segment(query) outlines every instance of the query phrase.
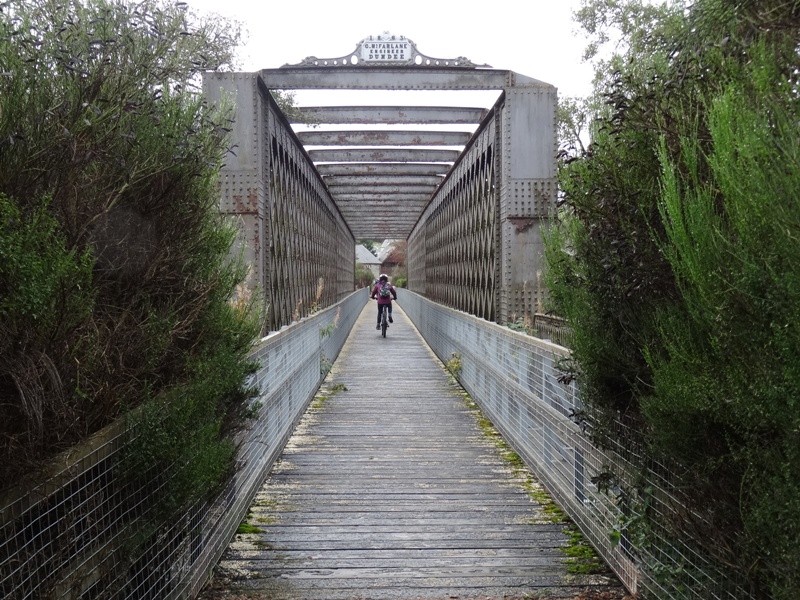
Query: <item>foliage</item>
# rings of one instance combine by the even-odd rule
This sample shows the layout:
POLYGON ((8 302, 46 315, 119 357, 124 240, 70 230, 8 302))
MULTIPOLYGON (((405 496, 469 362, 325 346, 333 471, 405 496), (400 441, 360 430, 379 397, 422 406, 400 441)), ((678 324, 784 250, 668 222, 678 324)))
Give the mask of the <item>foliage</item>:
POLYGON ((380 245, 373 240, 368 240, 359 240, 355 243, 358 245, 362 245, 374 255, 377 257, 378 253, 377 247, 380 245))
POLYGON ((391 243, 385 262, 393 263, 394 265, 391 272, 392 276, 392 284, 396 287, 406 287, 408 279, 407 266, 407 249, 408 245, 406 240, 396 240, 391 243))
POLYGON ((624 73, 645 77, 659 58, 669 53, 668 44, 680 29, 686 0, 668 0, 656 4, 648 0, 583 0, 581 6, 573 15, 575 21, 582 29, 582 35, 587 41, 582 58, 593 65, 595 72, 593 83, 594 92, 586 98, 561 96, 557 110, 557 133, 561 160, 587 152, 586 141, 595 137, 604 126, 603 121, 613 109, 613 104, 606 102, 609 90, 614 89, 618 77, 624 73))
POLYGON ((653 510, 643 531, 659 531, 690 544, 735 578, 744 577, 755 596, 790 599, 800 586, 798 557, 792 546, 800 533, 799 409, 800 339, 796 332, 800 275, 798 179, 800 175, 797 92, 799 15, 794 2, 700 0, 687 8, 678 3, 657 7, 637 1, 585 3, 579 17, 590 35, 603 42, 602 27, 618 25, 621 52, 599 64, 598 91, 605 99, 590 146, 565 155, 560 175, 564 199, 559 227, 549 233, 547 245, 552 307, 573 325, 573 371, 580 374, 585 405, 593 417, 598 440, 619 434, 602 424, 622 420, 636 435, 621 442, 643 447, 678 474, 685 511, 670 512, 669 522, 653 510))
POLYGON ((223 20, 193 22, 182 4, 98 2, 93 3, 10 0, 2 3, 0 32, 0 224, 0 312, 0 397, 4 418, 0 426, 0 489, 44 460, 129 412, 135 437, 125 464, 131 477, 146 482, 152 473, 173 483, 160 494, 166 511, 211 494, 228 473, 233 450, 232 435, 254 409, 245 379, 254 367, 245 359, 258 326, 248 303, 228 303, 244 273, 240 263, 227 257, 236 232, 217 215, 216 175, 227 147, 227 115, 206 105, 196 91, 201 71, 227 66, 239 32, 223 20))
MULTIPOLYGON (((242 521, 237 528, 236 533, 240 535, 253 534, 258 534, 263 532, 263 530, 257 526, 251 524, 246 521, 242 521)), ((248 519, 250 516, 248 514, 248 519)))
POLYGON ((354 270, 355 276, 355 288, 370 287, 375 279, 374 273, 360 262, 356 261, 354 270))
POLYGON ((567 156, 585 152, 584 138, 587 134, 594 111, 591 100, 573 97, 560 97, 557 109, 557 136, 561 153, 567 156))
POLYGON ((453 352, 451 354, 451 359, 446 362, 445 367, 450 374, 453 382, 457 382, 460 377, 463 365, 461 353, 453 352))
POLYGON ((535 332, 532 319, 528 316, 520 316, 512 315, 510 320, 506 325, 509 329, 529 335, 534 336, 535 332))
POLYGON ((395 240, 391 242, 389 249, 389 254, 390 258, 397 266, 404 267, 407 261, 408 245, 407 240, 395 240))
POLYGON ((296 105, 295 95, 294 91, 270 90, 271 95, 276 102, 282 113, 291 122, 301 123, 314 126, 319 125, 310 121, 307 115, 296 105))
POLYGON ((71 410, 62 390, 58 365, 78 355, 79 335, 80 326, 89 318, 94 305, 91 252, 67 248, 55 218, 48 211, 48 201, 38 199, 26 214, 16 202, 0 195, 0 375, 0 395, 5 398, 14 394, 17 403, 4 403, 4 418, 15 423, 24 422, 27 427, 6 432, 5 451, 10 454, 14 448, 35 447, 48 437, 47 427, 60 411, 71 410), (47 351, 52 338, 68 342, 64 347, 47 351))
POLYGON ((635 73, 638 78, 646 75, 654 60, 658 60, 669 49, 677 29, 682 26, 686 0, 664 0, 658 3, 647 0, 583 0, 581 7, 574 13, 574 19, 580 26, 587 42, 582 57, 593 64, 595 71, 594 83, 597 90, 602 93, 612 87, 615 76, 621 72, 635 73))

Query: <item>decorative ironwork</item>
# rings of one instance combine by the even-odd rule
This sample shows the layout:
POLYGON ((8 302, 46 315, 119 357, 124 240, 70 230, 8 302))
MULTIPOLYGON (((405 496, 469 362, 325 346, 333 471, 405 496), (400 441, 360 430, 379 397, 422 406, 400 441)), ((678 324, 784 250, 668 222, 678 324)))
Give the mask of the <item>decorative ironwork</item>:
POLYGON ((360 65, 393 66, 445 67, 450 68, 490 68, 489 64, 477 65, 465 57, 449 59, 434 58, 419 52, 414 42, 404 36, 394 35, 385 31, 383 34, 366 38, 360 41, 353 52, 344 56, 333 58, 320 58, 313 56, 307 57, 299 63, 293 65, 287 64, 282 68, 315 67, 326 67, 333 68, 360 65))

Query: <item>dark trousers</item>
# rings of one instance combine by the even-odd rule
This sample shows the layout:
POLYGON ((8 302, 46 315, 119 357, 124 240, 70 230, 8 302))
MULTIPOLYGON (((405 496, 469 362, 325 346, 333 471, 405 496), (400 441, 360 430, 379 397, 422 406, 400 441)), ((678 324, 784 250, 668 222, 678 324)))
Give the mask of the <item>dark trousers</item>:
POLYGON ((377 304, 378 309, 377 318, 377 324, 380 325, 381 321, 382 312, 385 307, 388 311, 388 316, 392 316, 392 304, 381 304, 377 304))

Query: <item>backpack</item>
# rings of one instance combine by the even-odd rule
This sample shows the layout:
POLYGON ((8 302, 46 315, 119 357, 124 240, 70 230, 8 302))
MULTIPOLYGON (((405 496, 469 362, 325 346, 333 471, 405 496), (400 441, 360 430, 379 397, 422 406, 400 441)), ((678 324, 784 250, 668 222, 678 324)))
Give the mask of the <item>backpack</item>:
POLYGON ((379 293, 380 297, 385 298, 387 298, 391 296, 391 292, 388 283, 383 283, 379 289, 379 293))

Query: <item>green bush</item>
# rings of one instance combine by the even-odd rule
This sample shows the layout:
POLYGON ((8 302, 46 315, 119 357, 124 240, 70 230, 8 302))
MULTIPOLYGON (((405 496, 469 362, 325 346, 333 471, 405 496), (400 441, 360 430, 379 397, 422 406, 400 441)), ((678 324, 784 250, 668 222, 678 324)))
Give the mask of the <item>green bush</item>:
POLYGON ((800 250, 795 233, 800 224, 800 138, 796 126, 800 114, 792 93, 781 94, 782 78, 772 52, 754 45, 749 48, 750 61, 737 72, 730 73, 726 86, 709 101, 707 109, 712 151, 702 155, 696 133, 687 131, 681 157, 670 161, 662 151, 664 166, 663 220, 667 225, 668 243, 663 250, 679 280, 683 301, 658 313, 659 333, 665 350, 651 355, 656 392, 643 400, 643 411, 651 428, 654 447, 688 467, 694 495, 714 499, 713 523, 721 528, 735 524, 742 555, 735 558, 750 565, 752 573, 775 598, 792 598, 799 584, 800 558, 794 548, 800 532, 800 412, 796 400, 800 394, 800 307, 794 300, 800 293, 800 250))
POLYGON ((194 21, 183 5, 148 0, 134 4, 101 1, 89 3, 9 0, 0 13, 0 248, 0 402, 5 407, 0 427, 0 488, 121 416, 129 413, 136 437, 125 460, 131 478, 146 483, 148 474, 172 475, 173 488, 161 494, 165 511, 215 491, 231 466, 233 436, 253 410, 247 379, 254 367, 246 358, 259 327, 249 304, 228 302, 245 273, 242 265, 228 256, 236 231, 218 215, 217 175, 228 144, 229 111, 207 106, 197 87, 202 71, 229 65, 238 30, 223 20, 194 21))
POLYGON ((371 270, 356 260, 355 267, 355 287, 358 288, 371 286, 375 279, 375 277, 371 270))
POLYGON ((0 194, 0 397, 16 397, 18 402, 4 403, 4 422, 0 427, 5 435, 3 463, 15 459, 14 449, 36 447, 51 435, 46 428, 60 412, 71 416, 76 407, 65 395, 60 381, 66 374, 56 368, 60 365, 69 365, 80 356, 80 329, 87 321, 94 307, 91 252, 66 248, 64 236, 55 219, 48 211, 48 203, 44 201, 25 214, 15 202, 0 194), (62 342, 53 348, 52 340, 62 342))
MULTIPOLYGON (((565 199, 561 222, 547 237, 553 309, 568 318, 573 329, 573 371, 580 376, 585 404, 597 439, 645 456, 673 468, 686 510, 668 512, 646 510, 646 489, 628 489, 626 502, 642 501, 639 543, 662 552, 685 543, 733 582, 745 580, 756 597, 792 599, 800 587, 800 563, 794 547, 800 531, 800 407, 800 335, 797 331, 800 285, 800 197, 800 151, 797 42, 800 20, 790 3, 698 1, 667 28, 653 27, 643 39, 655 44, 616 63, 591 145, 583 153, 565 157, 560 176, 565 199), (620 418, 629 428, 613 428, 620 418)), ((674 573, 674 593, 691 593, 692 582, 674 573)))

